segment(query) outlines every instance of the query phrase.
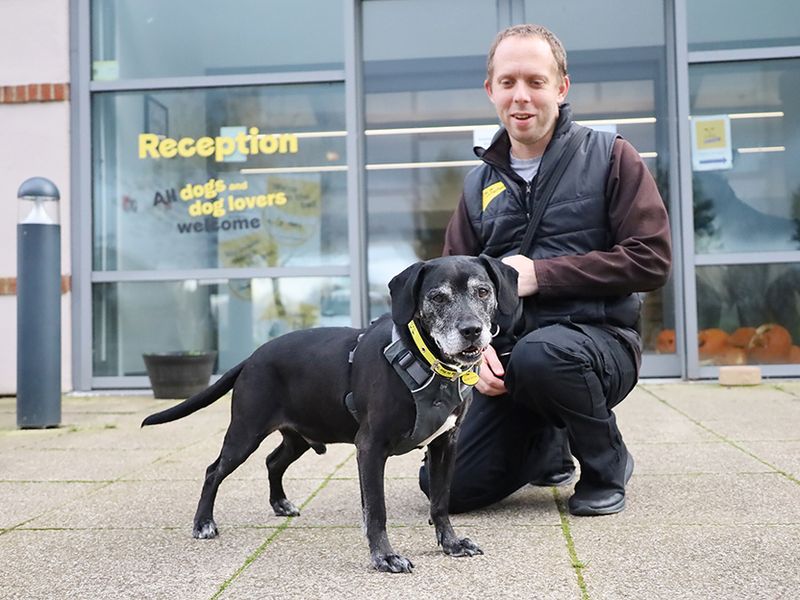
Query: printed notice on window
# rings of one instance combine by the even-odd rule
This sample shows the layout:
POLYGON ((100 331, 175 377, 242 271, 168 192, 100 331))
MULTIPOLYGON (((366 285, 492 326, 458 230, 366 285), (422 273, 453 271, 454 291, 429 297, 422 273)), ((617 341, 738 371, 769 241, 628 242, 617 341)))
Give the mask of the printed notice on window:
POLYGON ((723 170, 732 168, 732 152, 730 128, 730 120, 728 115, 715 115, 711 116, 693 116, 691 122, 692 158, 693 171, 723 170))

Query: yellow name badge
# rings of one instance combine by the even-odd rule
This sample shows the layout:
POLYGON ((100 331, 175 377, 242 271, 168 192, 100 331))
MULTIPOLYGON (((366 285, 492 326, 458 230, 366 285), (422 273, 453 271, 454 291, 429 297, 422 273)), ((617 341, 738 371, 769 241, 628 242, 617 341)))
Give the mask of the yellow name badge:
POLYGON ((506 189, 505 184, 501 181, 499 181, 483 189, 482 194, 482 210, 486 210, 487 206, 500 194, 506 189))

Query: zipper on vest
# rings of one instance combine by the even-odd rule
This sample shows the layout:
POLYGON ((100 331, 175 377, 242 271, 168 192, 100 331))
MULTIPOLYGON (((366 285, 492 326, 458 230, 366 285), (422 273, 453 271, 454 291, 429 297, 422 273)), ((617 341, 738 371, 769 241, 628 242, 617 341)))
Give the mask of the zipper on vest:
POLYGON ((531 197, 532 181, 526 181, 525 196, 526 217, 530 219, 532 206, 531 197))

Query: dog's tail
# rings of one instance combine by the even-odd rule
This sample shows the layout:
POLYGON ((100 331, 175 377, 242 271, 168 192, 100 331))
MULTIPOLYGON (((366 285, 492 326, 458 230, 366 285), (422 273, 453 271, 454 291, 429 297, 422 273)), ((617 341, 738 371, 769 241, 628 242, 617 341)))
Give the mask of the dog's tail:
POLYGON ((206 389, 194 395, 180 403, 170 408, 146 417, 142 423, 142 427, 149 425, 160 424, 173 421, 182 418, 210 405, 232 389, 235 382, 246 362, 245 360, 228 371, 218 380, 206 389))

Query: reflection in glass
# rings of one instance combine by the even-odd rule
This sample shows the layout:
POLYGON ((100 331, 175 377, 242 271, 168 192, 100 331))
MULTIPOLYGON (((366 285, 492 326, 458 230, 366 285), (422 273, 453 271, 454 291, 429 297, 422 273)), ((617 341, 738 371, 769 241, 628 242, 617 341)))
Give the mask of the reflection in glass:
POLYGON ((716 0, 692 0, 686 3, 689 50, 696 51, 777 46, 788 46, 800 44, 800 35, 797 25, 800 21, 800 4, 794 0, 774 0, 767 5, 755 3, 750 0, 726 0, 723 4, 716 0))
POLYGON ((695 249, 698 254, 734 252, 783 251, 800 250, 800 171, 796 167, 800 158, 800 59, 690 65, 691 109, 693 117, 717 115, 730 126, 730 139, 727 144, 732 157, 732 168, 693 170, 695 249))
POLYGON ((388 310, 386 286, 390 278, 417 260, 439 256, 446 226, 459 198, 464 177, 476 159, 473 153, 473 127, 496 123, 497 119, 481 86, 485 73, 485 54, 497 30, 497 9, 494 3, 475 0, 448 0, 434 3, 415 0, 408 2, 367 2, 363 4, 364 17, 365 97, 367 129, 366 136, 369 288, 370 314, 373 318, 388 310), (414 44, 406 44, 405 33, 414 29, 414 44), (448 22, 448 28, 439 27, 441 22, 448 22))
POLYGON ((350 326, 350 281, 345 278, 266 278, 237 280, 148 282, 96 284, 93 289, 93 376, 116 376, 145 374, 142 353, 184 351, 218 350, 217 372, 224 372, 245 358, 262 343, 290 331, 321 326, 350 326))
MULTIPOLYGON (((458 2, 424 3, 424 11, 451 7, 458 18, 470 21, 451 28, 431 28, 428 19, 413 27, 418 33, 413 45, 394 43, 391 36, 407 30, 393 25, 406 19, 417 20, 422 2, 364 2, 365 37, 364 41, 367 133, 366 140, 370 314, 374 318, 386 310, 385 287, 390 278, 412 262, 441 255, 445 229, 460 196, 465 175, 478 162, 473 150, 484 127, 498 124, 498 118, 481 85, 486 77, 486 52, 500 27, 491 2, 458 2)), ((666 202, 670 202, 668 128, 665 81, 664 13, 662 3, 613 2, 612 7, 637 11, 637 28, 620 30, 617 37, 595 35, 558 3, 524 2, 528 21, 548 23, 567 46, 572 85, 568 97, 577 120, 615 131, 630 141, 644 156, 666 202)), ((674 328, 674 291, 671 284, 662 290, 644 295, 642 330, 646 352, 659 351, 656 338, 663 329, 674 328)), ((615 11, 585 0, 580 11, 598 19, 613 20, 615 11)), ((674 353, 674 342, 660 351, 674 353)))
POLYGON ((234 0, 225 3, 212 0, 92 0, 92 42, 93 80, 100 80, 232 74, 271 73, 278 71, 306 71, 342 68, 343 58, 342 2, 326 0, 234 0), (314 15, 305 19, 299 15, 314 15))
POLYGON ((105 271, 231 267, 261 267, 342 264, 347 262, 346 162, 343 86, 339 83, 148 92, 101 93, 93 95, 93 189, 94 269, 105 271))
POLYGON ((759 364, 800 362, 800 264, 758 264, 753 265, 709 266, 698 267, 696 273, 699 344, 701 364, 759 364))

